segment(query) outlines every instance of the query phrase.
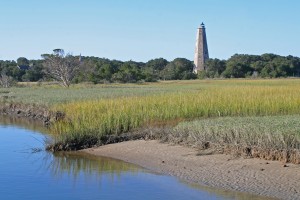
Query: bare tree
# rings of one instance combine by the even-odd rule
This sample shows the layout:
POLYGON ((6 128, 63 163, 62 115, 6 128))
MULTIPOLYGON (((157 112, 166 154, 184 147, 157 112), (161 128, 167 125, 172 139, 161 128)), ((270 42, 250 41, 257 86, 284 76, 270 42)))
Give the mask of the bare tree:
POLYGON ((66 87, 70 87, 71 82, 80 66, 80 61, 77 57, 73 56, 70 54, 65 54, 63 49, 55 49, 52 54, 43 54, 42 56, 44 60, 44 63, 45 73, 55 80, 59 82, 62 86, 66 87))
POLYGON ((14 79, 10 76, 7 75, 4 69, 1 73, 0 78, 0 85, 5 88, 8 88, 12 86, 14 82, 14 79))

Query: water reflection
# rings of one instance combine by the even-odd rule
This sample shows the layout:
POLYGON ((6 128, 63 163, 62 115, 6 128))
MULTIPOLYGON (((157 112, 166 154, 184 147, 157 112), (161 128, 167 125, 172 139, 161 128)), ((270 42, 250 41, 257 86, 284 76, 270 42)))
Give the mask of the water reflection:
POLYGON ((20 128, 26 129, 45 134, 49 134, 50 132, 43 124, 43 123, 37 120, 32 119, 28 119, 20 117, 9 117, 0 115, 0 125, 5 126, 3 127, 14 125, 12 126, 16 126, 20 128))
POLYGON ((55 153, 52 161, 50 165, 51 172, 57 177, 61 176, 66 173, 74 178, 76 178, 83 173, 85 177, 101 177, 102 174, 106 174, 119 175, 124 172, 129 173, 136 173, 142 171, 146 171, 141 168, 129 163, 124 162, 109 158, 103 157, 99 157, 95 156, 82 152, 61 152, 59 153, 55 153))

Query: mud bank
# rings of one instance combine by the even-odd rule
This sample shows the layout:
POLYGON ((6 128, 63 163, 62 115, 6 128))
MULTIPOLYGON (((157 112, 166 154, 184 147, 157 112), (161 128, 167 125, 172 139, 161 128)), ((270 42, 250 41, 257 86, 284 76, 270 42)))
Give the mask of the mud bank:
POLYGON ((196 149, 175 145, 163 144, 157 141, 151 141, 139 140, 137 141, 131 141, 107 145, 95 148, 87 149, 82 151, 95 155, 110 157, 139 165, 155 172, 175 176, 183 180, 208 186, 250 193, 282 199, 300 199, 300 165, 287 164, 277 161, 268 161, 256 158, 245 159, 240 157, 235 157, 231 155, 222 154, 210 155, 203 155, 204 153, 196 149))
POLYGON ((64 117, 64 114, 60 112, 51 112, 48 107, 44 106, 31 104, 13 103, 1 103, 0 106, 0 115, 6 116, 26 118, 32 120, 32 119, 37 120, 41 122, 46 126, 48 126, 52 123, 64 117))

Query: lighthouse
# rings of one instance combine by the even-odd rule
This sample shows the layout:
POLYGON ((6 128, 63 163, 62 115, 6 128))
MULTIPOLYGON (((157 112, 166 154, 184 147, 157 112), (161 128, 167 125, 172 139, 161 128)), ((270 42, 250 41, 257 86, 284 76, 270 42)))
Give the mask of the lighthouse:
POLYGON ((205 63, 209 58, 208 48, 206 35, 205 26, 203 22, 202 23, 198 29, 197 28, 196 44, 194 60, 194 73, 198 74, 198 71, 202 71, 205 70, 205 63))

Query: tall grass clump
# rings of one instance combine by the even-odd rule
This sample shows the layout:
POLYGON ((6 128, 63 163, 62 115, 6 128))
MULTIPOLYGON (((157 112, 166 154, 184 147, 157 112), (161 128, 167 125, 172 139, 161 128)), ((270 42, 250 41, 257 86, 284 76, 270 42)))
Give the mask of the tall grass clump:
POLYGON ((116 98, 75 102, 55 106, 53 109, 65 112, 66 118, 54 124, 52 130, 58 135, 57 139, 64 142, 71 141, 94 140, 99 140, 102 136, 114 134, 119 134, 149 125, 165 124, 198 118, 203 118, 233 116, 260 116, 300 114, 300 86, 296 85, 272 86, 257 85, 253 86, 249 85, 229 85, 210 87, 206 89, 185 91, 180 92, 147 96, 127 97, 116 98))
POLYGON ((252 117, 226 117, 198 120, 180 123, 160 139, 167 141, 177 143, 181 143, 203 149, 208 149, 221 152, 231 152, 248 156, 259 157, 272 160, 281 160, 287 162, 300 163, 300 115, 286 115, 284 116, 274 116, 252 117))

